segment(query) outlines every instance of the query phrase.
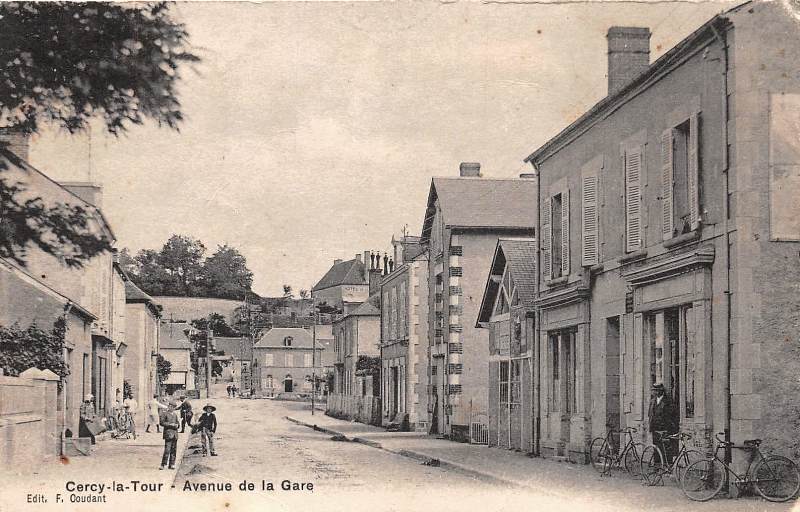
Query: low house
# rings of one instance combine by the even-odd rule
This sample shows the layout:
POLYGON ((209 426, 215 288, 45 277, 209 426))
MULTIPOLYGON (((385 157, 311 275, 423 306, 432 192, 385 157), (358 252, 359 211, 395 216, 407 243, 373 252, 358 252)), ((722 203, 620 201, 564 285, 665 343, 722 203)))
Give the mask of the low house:
POLYGON ((181 393, 195 389, 195 373, 192 368, 191 359, 192 344, 189 338, 190 326, 185 323, 177 323, 161 322, 158 354, 171 364, 170 373, 162 383, 165 392, 170 395, 181 393))
POLYGON ((535 269, 536 243, 534 239, 501 239, 497 243, 490 269, 476 325, 489 330, 489 378, 488 445, 536 453, 536 419, 539 414, 534 396, 538 393, 538 381, 535 375, 537 363, 534 302, 536 298, 535 269))
POLYGON ((300 328, 273 328, 266 332, 253 347, 254 367, 254 377, 258 392, 265 396, 278 396, 283 394, 310 395, 313 388, 313 374, 320 375, 322 358, 324 347, 318 344, 315 348, 312 335, 308 330, 300 328))

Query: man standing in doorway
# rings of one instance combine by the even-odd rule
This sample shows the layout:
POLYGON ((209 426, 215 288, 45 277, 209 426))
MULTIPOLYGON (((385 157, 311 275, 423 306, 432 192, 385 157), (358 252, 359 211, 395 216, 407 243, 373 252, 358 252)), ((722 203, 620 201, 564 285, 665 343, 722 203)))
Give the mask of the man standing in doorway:
POLYGON ((662 438, 675 433, 678 431, 678 421, 675 409, 669 396, 666 395, 664 385, 660 383, 652 385, 652 396, 650 401, 648 413, 649 419, 649 429, 651 433, 653 444, 659 447, 663 446, 667 462, 671 463, 675 453, 675 448, 673 440, 663 439, 662 445, 662 438))

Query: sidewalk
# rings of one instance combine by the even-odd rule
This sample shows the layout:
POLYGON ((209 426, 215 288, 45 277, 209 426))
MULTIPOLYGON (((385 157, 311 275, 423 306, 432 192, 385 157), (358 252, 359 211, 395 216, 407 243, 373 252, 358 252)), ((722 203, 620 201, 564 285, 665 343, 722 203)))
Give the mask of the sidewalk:
POLYGON ((703 504, 689 501, 678 487, 667 477, 665 486, 648 487, 620 472, 602 478, 591 465, 582 465, 531 457, 514 451, 437 439, 422 433, 408 433, 388 432, 382 428, 332 418, 319 413, 312 415, 310 409, 306 411, 291 411, 285 419, 335 436, 339 436, 399 455, 438 465, 443 468, 453 469, 476 476, 486 481, 493 481, 521 491, 530 491, 575 503, 577 508, 584 509, 580 505, 588 506, 592 509, 673 510, 677 507, 688 510, 701 507, 705 510, 749 510, 788 511, 798 503, 792 502, 780 504, 770 503, 758 498, 743 498, 732 500, 722 497, 703 504))

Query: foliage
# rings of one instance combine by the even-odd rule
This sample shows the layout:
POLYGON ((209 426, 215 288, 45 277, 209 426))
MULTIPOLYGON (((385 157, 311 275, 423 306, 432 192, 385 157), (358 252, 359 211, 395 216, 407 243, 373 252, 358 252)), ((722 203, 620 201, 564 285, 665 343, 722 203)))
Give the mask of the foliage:
MULTIPOLYGON (((148 118, 176 130, 183 117, 176 94, 182 64, 196 62, 200 59, 188 50, 188 34, 183 25, 172 20, 167 3, 146 4, 47 2, 1 2, 0 10, 0 124, 6 131, 26 135, 38 132, 42 124, 51 124, 73 133, 86 129, 92 116, 102 118, 108 132, 117 135, 148 118)), ((99 221, 93 209, 75 205, 49 204, 7 177, 9 161, 20 167, 19 159, 7 152, 0 168, 0 257, 11 259, 24 266, 28 249, 36 247, 59 258, 68 267, 79 267, 96 255, 110 250, 110 242, 95 225, 99 221)))
POLYGON ((210 329, 214 336, 229 337, 240 336, 239 332, 233 329, 227 322, 223 315, 216 313, 212 313, 206 318, 194 319, 189 323, 196 329, 205 331, 210 329))
POLYGON ((379 376, 381 369, 381 358, 378 356, 359 355, 356 364, 356 372, 360 375, 366 375, 379 376))
MULTIPOLYGON (((247 266, 246 258, 235 248, 225 245, 218 247, 214 254, 204 260, 205 246, 201 241, 185 235, 173 235, 158 251, 151 249, 141 249, 133 259, 127 251, 123 267, 136 285, 148 294, 158 296, 162 295, 173 296, 208 297, 241 300, 247 295, 253 295, 250 290, 253 280, 253 274, 247 266)), ((123 264, 122 255, 119 262, 123 264)))
POLYGON ((159 384, 159 386, 165 382, 171 372, 172 363, 164 358, 161 354, 157 354, 157 373, 159 384))
POLYGON ((63 380, 70 372, 63 355, 66 331, 66 320, 61 316, 54 322, 53 329, 48 333, 34 324, 22 330, 17 323, 8 327, 0 326, 0 366, 6 375, 17 376, 22 372, 30 368, 49 369, 61 378, 59 382, 59 389, 62 385, 63 380))
POLYGON ((130 383, 126 378, 123 382, 123 400, 126 399, 132 399, 133 397, 133 391, 132 387, 130 383))

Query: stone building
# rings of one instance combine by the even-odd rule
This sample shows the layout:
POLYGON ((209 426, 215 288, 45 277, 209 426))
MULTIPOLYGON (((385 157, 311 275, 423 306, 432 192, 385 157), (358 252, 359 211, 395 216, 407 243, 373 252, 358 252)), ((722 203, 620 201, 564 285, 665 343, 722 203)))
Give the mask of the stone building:
POLYGON ((537 372, 539 353, 537 349, 535 323, 536 275, 535 267, 536 241, 531 238, 510 239, 501 237, 497 243, 478 316, 477 326, 489 329, 489 376, 488 445, 495 446, 537 454, 537 413, 535 396, 540 392, 537 372))
POLYGON ((254 370, 254 378, 260 393, 265 396, 274 396, 282 394, 297 394, 310 395, 313 388, 312 374, 320 375, 323 347, 318 345, 314 351, 312 334, 308 330, 301 328, 273 328, 266 332, 253 347, 254 370))
POLYGON ((418 238, 406 235, 399 240, 393 240, 393 269, 381 281, 381 369, 382 423, 386 425, 392 422, 403 423, 404 418, 408 420, 409 428, 428 431, 427 392, 427 356, 428 342, 427 335, 428 321, 427 316, 428 268, 427 253, 418 238))
POLYGON ((137 287, 133 282, 128 280, 125 284, 126 288, 126 341, 127 347, 125 357, 125 378, 131 387, 133 397, 137 402, 136 421, 140 424, 144 421, 145 409, 146 405, 158 391, 158 387, 156 358, 159 348, 159 325, 161 314, 159 307, 150 296, 137 287))
POLYGON ((429 424, 432 433, 446 434, 458 439, 467 439, 472 419, 476 419, 476 430, 483 432, 488 408, 488 332, 475 326, 487 272, 499 237, 535 236, 536 208, 532 201, 536 196, 536 185, 533 179, 494 179, 480 178, 480 164, 461 163, 459 178, 432 178, 420 241, 427 249, 429 256, 428 270, 429 406, 429 424))
POLYGON ((539 312, 541 444, 542 454, 583 460, 588 441, 612 428, 634 426, 649 440, 647 413, 651 384, 662 383, 677 405, 681 429, 693 433, 695 444, 709 448, 715 432, 724 431, 735 444, 758 436, 771 449, 796 458, 800 453, 796 422, 800 392, 800 309, 798 305, 800 230, 800 120, 800 85, 795 58, 800 52, 799 25, 781 3, 750 2, 713 18, 649 65, 649 29, 616 27, 609 29, 609 95, 527 158, 539 174, 539 312))
POLYGON ((195 376, 191 361, 191 354, 193 347, 189 337, 191 326, 186 323, 169 322, 161 321, 160 326, 158 353, 170 364, 170 373, 163 382, 164 392, 169 395, 182 394, 195 389, 195 376))
POLYGON ((359 374, 358 362, 360 356, 380 358, 380 295, 376 292, 367 300, 347 314, 336 319, 332 326, 334 338, 334 351, 336 355, 336 361, 334 365, 334 394, 357 396, 379 396, 378 382, 359 374))
POLYGON ((370 294, 368 265, 364 263, 370 255, 369 250, 361 254, 356 254, 355 258, 347 261, 336 259, 331 267, 312 289, 313 306, 324 305, 337 310, 343 314, 348 313, 367 300, 370 294))

